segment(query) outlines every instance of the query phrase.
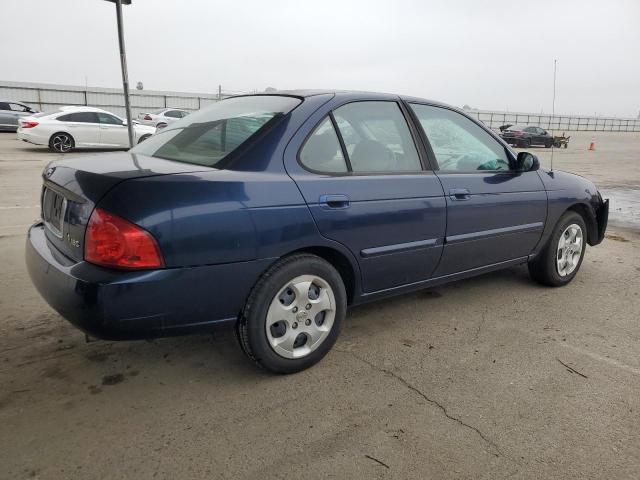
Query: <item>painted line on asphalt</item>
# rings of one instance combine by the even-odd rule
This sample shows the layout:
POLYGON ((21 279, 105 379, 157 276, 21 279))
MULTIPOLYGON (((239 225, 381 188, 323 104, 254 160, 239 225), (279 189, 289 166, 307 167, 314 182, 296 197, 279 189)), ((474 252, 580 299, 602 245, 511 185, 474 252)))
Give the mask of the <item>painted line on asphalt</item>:
POLYGON ((587 356, 595 360, 606 363, 617 368, 627 371, 636 375, 640 375, 640 369, 625 364, 617 361, 610 358, 605 357, 595 353, 578 347, 573 346, 564 342, 562 342, 559 344, 566 348, 568 348, 576 352, 587 356))
POLYGON ((33 206, 0 206, 0 210, 4 210, 21 209, 33 209, 40 208, 40 205, 37 205, 33 206))

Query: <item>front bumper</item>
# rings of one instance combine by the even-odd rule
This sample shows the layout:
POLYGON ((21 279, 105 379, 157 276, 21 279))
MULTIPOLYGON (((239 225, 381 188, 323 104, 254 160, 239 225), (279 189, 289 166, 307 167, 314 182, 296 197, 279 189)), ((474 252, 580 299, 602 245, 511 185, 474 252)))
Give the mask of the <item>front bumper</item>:
POLYGON ((29 229, 26 247, 26 264, 32 282, 49 305, 74 325, 92 336, 113 340, 144 338, 181 334, 222 325, 233 325, 245 302, 251 288, 259 276, 271 263, 271 259, 207 266, 140 271, 122 271, 107 269, 85 262, 75 262, 62 254, 46 239, 43 225, 39 222, 29 229))
POLYGON ((594 244, 592 245, 596 245, 602 242, 605 236, 607 226, 608 222, 609 210, 609 199, 603 200, 600 206, 596 212, 596 219, 598 230, 598 235, 594 244))

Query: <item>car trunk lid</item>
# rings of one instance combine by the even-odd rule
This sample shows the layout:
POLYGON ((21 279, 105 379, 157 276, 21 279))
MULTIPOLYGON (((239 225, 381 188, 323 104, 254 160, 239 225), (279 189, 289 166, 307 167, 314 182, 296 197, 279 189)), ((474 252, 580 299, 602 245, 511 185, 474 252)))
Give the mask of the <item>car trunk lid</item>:
POLYGON ((41 212, 47 238, 60 251, 74 260, 79 261, 83 260, 85 230, 94 207, 104 195, 119 183, 136 178, 212 170, 208 167, 178 162, 127 152, 116 153, 91 155, 65 160, 51 162, 43 172, 43 186, 41 194, 41 212))

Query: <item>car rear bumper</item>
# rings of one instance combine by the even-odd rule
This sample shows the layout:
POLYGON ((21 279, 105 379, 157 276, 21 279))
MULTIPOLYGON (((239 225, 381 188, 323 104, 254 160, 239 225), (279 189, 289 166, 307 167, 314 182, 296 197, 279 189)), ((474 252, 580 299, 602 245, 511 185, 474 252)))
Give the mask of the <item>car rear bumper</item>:
POLYGON ((102 268, 86 262, 76 262, 63 255, 46 239, 43 223, 37 223, 29 229, 26 248, 26 263, 32 282, 49 305, 74 325, 88 334, 99 338, 117 340, 154 337, 186 333, 222 325, 233 325, 245 302, 251 288, 261 273, 273 262, 269 259, 220 265, 141 271, 120 271, 102 268))
POLYGON ((47 145, 47 140, 42 138, 38 135, 34 134, 35 133, 28 130, 30 129, 17 128, 17 139, 34 144, 39 145, 47 145))

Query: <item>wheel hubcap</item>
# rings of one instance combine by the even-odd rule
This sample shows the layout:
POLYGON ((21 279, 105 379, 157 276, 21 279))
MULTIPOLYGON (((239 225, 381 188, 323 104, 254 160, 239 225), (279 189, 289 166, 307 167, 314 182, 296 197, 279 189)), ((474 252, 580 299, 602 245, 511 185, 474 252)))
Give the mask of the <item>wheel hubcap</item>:
POLYGON ((52 143, 55 150, 61 152, 66 152, 70 150, 71 146, 71 140, 68 136, 64 135, 56 135, 53 140, 52 143))
POLYGON ((319 347, 329 334, 334 322, 336 305, 334 293, 328 283, 316 275, 303 275, 293 279, 280 290, 273 299, 268 310, 266 318, 266 330, 267 338, 273 350, 279 355, 285 358, 300 358, 306 356, 319 347))
POLYGON ((583 246, 583 235, 582 228, 576 224, 570 224, 563 232, 558 242, 556 261, 558 274, 563 277, 572 273, 576 268, 581 257, 583 246))

